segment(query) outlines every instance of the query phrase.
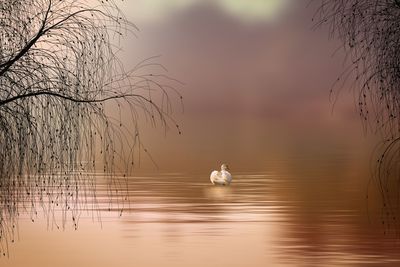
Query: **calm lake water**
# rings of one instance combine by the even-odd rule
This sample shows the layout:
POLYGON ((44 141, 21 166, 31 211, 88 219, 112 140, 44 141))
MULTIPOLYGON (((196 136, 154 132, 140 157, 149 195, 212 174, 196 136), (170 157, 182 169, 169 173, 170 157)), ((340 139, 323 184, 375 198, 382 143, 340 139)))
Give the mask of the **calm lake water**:
MULTIPOLYGON (((122 216, 116 211, 109 212, 106 207, 109 200, 105 193, 105 187, 99 182, 98 188, 99 214, 81 213, 77 232, 68 222, 64 230, 51 229, 44 217, 32 223, 29 216, 21 215, 18 240, 9 246, 10 257, 0 259, 0 266, 140 266, 290 266, 400 266, 400 247, 397 241, 383 234, 384 228, 380 225, 379 197, 370 190, 370 200, 366 199, 369 171, 364 160, 355 155, 336 153, 329 155, 279 159, 267 162, 265 170, 237 172, 231 167, 235 179, 230 187, 214 187, 209 182, 209 172, 199 173, 157 173, 138 175, 128 179, 130 202, 125 204, 122 216)), ((118 209, 122 204, 114 203, 113 208, 118 209)))

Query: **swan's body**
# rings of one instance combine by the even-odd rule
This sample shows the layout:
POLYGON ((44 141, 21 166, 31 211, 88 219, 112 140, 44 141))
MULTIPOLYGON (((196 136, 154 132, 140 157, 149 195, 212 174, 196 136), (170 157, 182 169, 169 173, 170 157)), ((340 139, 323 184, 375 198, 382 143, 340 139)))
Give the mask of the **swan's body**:
POLYGON ((232 176, 231 175, 228 171, 228 166, 225 164, 224 163, 221 167, 221 171, 217 171, 215 170, 211 173, 210 178, 211 182, 215 185, 228 185, 230 184, 232 180, 232 176))

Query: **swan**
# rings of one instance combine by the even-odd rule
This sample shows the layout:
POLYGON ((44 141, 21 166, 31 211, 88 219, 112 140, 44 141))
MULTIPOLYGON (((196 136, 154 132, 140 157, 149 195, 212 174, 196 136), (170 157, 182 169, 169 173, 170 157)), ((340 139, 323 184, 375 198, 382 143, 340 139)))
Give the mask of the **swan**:
POLYGON ((215 170, 211 173, 210 178, 212 184, 217 185, 229 185, 231 182, 232 181, 232 177, 230 173, 228 172, 229 168, 227 164, 222 164, 221 167, 221 171, 217 171, 215 170))

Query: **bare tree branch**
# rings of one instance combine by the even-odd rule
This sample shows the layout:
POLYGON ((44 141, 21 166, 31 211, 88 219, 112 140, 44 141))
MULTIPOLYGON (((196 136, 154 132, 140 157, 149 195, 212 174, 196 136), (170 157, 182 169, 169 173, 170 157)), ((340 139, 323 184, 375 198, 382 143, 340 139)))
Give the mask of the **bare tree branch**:
MULTIPOLYGON (((77 229, 81 210, 96 210, 99 204, 96 199, 94 172, 104 172, 110 199, 126 199, 126 175, 131 172, 140 149, 145 150, 140 138, 139 118, 144 117, 154 124, 161 124, 166 131, 171 125, 181 131, 171 115, 171 94, 181 100, 181 96, 175 88, 178 82, 164 74, 165 68, 148 60, 144 60, 128 72, 119 58, 120 39, 136 30, 135 25, 128 21, 113 0, 104 3, 100 0, 96 6, 89 0, 65 0, 61 1, 43 0, 0 0, 0 237, 0 253, 8 253, 7 242, 14 239, 14 230, 17 225, 19 213, 24 211, 29 213, 33 222, 40 211, 45 214, 51 227, 64 227, 69 222, 77 229), (120 113, 131 115, 124 118, 120 113), (62 216, 54 216, 55 211, 62 216), (117 177, 116 173, 121 173, 121 177, 117 177)), ((117 209, 122 211, 124 206, 117 201, 117 209)))

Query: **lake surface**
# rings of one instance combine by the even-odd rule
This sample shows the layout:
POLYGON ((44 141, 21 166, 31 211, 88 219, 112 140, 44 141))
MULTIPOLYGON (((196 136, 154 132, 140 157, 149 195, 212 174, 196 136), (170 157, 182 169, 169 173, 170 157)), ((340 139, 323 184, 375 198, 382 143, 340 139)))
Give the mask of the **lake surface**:
POLYGON ((230 187, 216 187, 209 183, 209 172, 188 172, 178 173, 168 172, 140 174, 127 179, 129 202, 116 199, 108 212, 109 198, 106 193, 106 187, 99 176, 97 190, 98 210, 93 213, 83 212, 80 216, 77 231, 68 220, 64 230, 57 229, 39 214, 38 219, 33 224, 29 215, 21 215, 16 243, 9 243, 9 257, 0 258, 1 266, 148 266, 318 266, 400 266, 400 243, 384 233, 385 229, 380 222, 379 196, 370 189, 370 197, 367 201, 369 169, 358 155, 338 153, 287 158, 271 160, 265 164, 265 170, 256 171, 252 170, 237 172, 231 167, 235 179, 230 187))

